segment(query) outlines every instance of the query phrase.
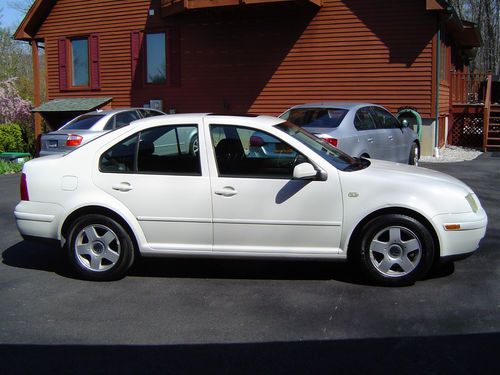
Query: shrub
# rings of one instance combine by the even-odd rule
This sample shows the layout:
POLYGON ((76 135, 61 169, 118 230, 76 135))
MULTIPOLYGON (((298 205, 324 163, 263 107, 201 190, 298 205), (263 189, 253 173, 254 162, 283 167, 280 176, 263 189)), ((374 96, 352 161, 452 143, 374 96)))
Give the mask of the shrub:
POLYGON ((24 164, 2 161, 0 159, 0 174, 17 173, 21 172, 23 165, 24 164))
POLYGON ((15 124, 0 124, 0 152, 15 151, 26 151, 27 146, 23 139, 23 133, 20 125, 15 124))

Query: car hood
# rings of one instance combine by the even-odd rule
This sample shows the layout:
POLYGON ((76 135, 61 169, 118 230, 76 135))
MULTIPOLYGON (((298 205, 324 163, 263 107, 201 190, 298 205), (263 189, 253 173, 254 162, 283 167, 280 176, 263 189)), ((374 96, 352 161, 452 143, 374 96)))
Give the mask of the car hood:
POLYGON ((370 159, 370 165, 367 169, 369 172, 392 179, 397 179, 400 175, 405 181, 414 182, 416 186, 425 183, 450 184, 464 189, 471 193, 472 191, 467 185, 458 179, 449 175, 433 170, 421 167, 417 167, 405 164, 391 162, 373 159, 370 159))
POLYGON ((357 197, 356 202, 363 207, 378 207, 378 208, 399 206, 413 209, 431 217, 439 214, 462 213, 471 212, 471 207, 466 197, 473 192, 468 186, 459 180, 443 173, 419 167, 396 163, 370 159, 370 166, 360 170, 350 172, 346 171, 340 172, 341 183, 346 199, 351 200, 353 196, 357 197))

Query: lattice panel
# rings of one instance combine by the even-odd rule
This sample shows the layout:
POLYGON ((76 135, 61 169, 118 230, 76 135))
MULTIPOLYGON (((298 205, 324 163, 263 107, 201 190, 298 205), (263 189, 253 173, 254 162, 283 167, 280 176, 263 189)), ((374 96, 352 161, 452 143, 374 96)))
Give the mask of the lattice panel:
POLYGON ((449 141, 452 145, 476 148, 477 147, 482 147, 483 137, 483 121, 482 114, 453 114, 453 122, 452 127, 450 130, 450 136, 449 141))

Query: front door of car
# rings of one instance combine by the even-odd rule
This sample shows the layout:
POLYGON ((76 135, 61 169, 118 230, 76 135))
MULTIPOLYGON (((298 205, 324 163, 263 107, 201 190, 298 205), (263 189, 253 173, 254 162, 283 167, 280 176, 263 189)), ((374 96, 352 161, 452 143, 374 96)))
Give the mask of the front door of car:
POLYGON ((248 127, 216 124, 211 124, 209 140, 212 144, 213 151, 210 158, 214 232, 214 252, 266 256, 281 254, 292 256, 332 253, 338 253, 341 235, 342 209, 342 201, 338 174, 332 172, 326 181, 312 180, 292 180, 293 166, 308 159, 277 137, 248 127))
POLYGON ((164 251, 212 251, 212 211, 210 199, 210 184, 205 156, 191 152, 189 146, 193 138, 198 136, 198 124, 181 124, 155 127, 139 132, 119 142, 102 153, 99 160, 99 170, 93 174, 95 184, 120 202, 131 211, 141 227, 149 245, 153 250, 164 251))

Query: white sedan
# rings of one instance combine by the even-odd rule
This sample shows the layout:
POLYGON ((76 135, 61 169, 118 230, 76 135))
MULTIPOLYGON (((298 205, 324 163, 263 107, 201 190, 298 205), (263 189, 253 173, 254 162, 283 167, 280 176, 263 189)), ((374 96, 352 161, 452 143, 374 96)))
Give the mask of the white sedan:
POLYGON ((408 285, 423 277, 435 262, 464 258, 477 248, 486 231, 487 216, 474 192, 462 182, 445 174, 417 167, 382 161, 352 158, 297 126, 278 118, 263 116, 232 116, 200 114, 162 116, 135 121, 129 126, 112 131, 65 155, 54 155, 29 161, 24 166, 21 181, 21 200, 15 209, 17 226, 25 239, 54 240, 64 248, 76 271, 84 278, 95 280, 109 280, 123 277, 137 256, 202 256, 352 260, 372 282, 388 285, 408 285), (189 147, 194 133, 198 136, 196 152, 189 147))

